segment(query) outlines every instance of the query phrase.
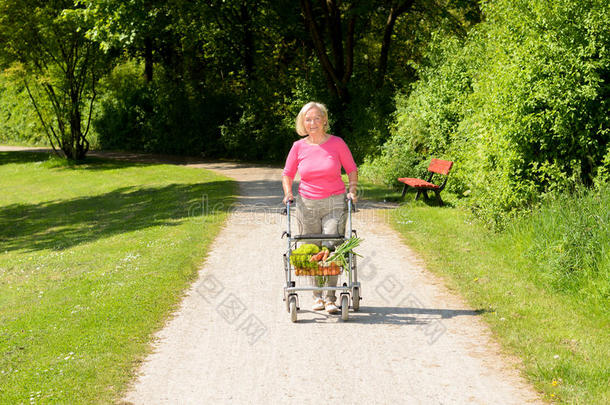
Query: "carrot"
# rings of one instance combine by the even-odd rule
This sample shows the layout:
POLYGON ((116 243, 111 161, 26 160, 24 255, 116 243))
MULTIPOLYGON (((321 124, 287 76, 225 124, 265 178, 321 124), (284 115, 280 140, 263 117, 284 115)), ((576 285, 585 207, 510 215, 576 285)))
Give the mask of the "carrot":
POLYGON ((323 255, 321 259, 324 263, 329 256, 330 252, 329 250, 325 250, 321 253, 323 253, 323 255))
POLYGON ((309 260, 311 262, 320 261, 322 252, 319 252, 319 253, 312 255, 309 260))

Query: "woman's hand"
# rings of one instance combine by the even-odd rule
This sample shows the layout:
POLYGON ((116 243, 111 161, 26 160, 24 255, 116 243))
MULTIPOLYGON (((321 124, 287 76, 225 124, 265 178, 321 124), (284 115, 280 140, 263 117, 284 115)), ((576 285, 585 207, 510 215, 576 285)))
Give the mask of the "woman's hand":
POLYGON ((358 172, 359 171, 355 170, 349 173, 348 174, 348 178, 349 182, 348 187, 348 192, 346 196, 347 198, 352 200, 354 204, 355 203, 357 202, 357 192, 358 176, 358 172))
POLYGON ((289 201, 293 201, 294 197, 292 191, 292 186, 293 180, 292 178, 285 175, 283 175, 282 180, 282 184, 284 193, 284 197, 283 200, 284 206, 289 201))

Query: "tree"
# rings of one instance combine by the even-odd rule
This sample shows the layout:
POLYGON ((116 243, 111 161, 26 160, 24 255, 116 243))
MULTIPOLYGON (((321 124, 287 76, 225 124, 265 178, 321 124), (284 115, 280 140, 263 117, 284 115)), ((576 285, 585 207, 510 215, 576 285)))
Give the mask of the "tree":
POLYGON ((144 59, 144 76, 147 82, 153 81, 154 63, 164 58, 171 59, 172 50, 178 41, 174 36, 176 20, 174 14, 190 5, 196 8, 197 4, 178 0, 170 2, 163 0, 76 0, 86 8, 85 12, 90 23, 88 37, 99 43, 105 50, 116 49, 124 49, 132 56, 144 59))
MULTIPOLYGON (((438 0, 433 1, 411 0, 380 0, 364 3, 355 1, 323 0, 316 2, 309 0, 300 0, 305 25, 310 35, 311 45, 318 59, 330 92, 341 110, 337 112, 339 116, 343 116, 352 99, 350 82, 369 53, 378 53, 377 63, 374 68, 375 72, 369 83, 357 85, 367 89, 368 95, 372 91, 377 92, 384 87, 388 73, 391 45, 396 41, 403 47, 407 44, 414 42, 417 35, 421 35, 422 25, 433 27, 446 25, 451 30, 465 32, 465 27, 478 18, 477 0, 438 0), (410 31, 404 31, 398 39, 395 30, 400 18, 409 14, 410 31)), ((340 126, 346 126, 351 133, 349 120, 340 118, 340 126)), ((421 42, 418 47, 423 48, 426 44, 421 42)), ((413 54, 409 60, 413 62, 413 54)), ((409 45, 413 48, 419 45, 409 45)), ((405 66, 398 67, 404 70, 405 66)))
POLYGON ((305 23, 311 36, 314 49, 323 70, 329 89, 333 95, 344 103, 348 103, 350 98, 347 86, 352 74, 354 58, 354 37, 357 13, 352 3, 344 4, 342 8, 340 2, 335 0, 321 1, 319 9, 316 13, 310 0, 300 0, 305 23), (330 43, 330 51, 332 58, 328 56, 327 43, 330 43))
POLYGON ((13 71, 22 79, 42 125, 54 150, 58 153, 56 146, 60 148, 68 159, 79 160, 84 158, 89 149, 88 136, 93 105, 96 95, 96 84, 106 65, 107 56, 100 51, 97 45, 85 37, 86 28, 81 8, 70 1, 0 0, 0 28, 1 60, 5 67, 11 66, 13 71))
POLYGON ((378 89, 382 87, 384 82, 385 76, 387 69, 387 64, 389 55, 389 51, 396 21, 399 16, 407 12, 414 4, 414 0, 408 0, 404 1, 392 1, 389 6, 388 16, 385 25, 378 65, 378 73, 376 81, 376 86, 378 89))

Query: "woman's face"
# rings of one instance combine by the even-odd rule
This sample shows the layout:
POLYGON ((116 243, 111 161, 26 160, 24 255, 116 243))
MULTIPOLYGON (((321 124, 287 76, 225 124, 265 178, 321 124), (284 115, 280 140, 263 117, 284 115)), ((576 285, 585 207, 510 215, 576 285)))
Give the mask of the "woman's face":
POLYGON ((309 135, 322 135, 325 133, 325 129, 326 120, 323 115, 319 109, 314 107, 307 111, 304 117, 304 123, 305 129, 309 135))

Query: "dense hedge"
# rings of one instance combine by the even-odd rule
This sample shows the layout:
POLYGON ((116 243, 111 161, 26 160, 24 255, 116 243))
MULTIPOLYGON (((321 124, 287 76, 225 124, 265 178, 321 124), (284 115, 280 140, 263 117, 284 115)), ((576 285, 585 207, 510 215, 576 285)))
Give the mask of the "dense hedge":
POLYGON ((541 194, 570 187, 575 183, 592 184, 605 161, 607 166, 610 132, 610 3, 600 0, 562 0, 551 2, 540 0, 499 0, 484 4, 485 20, 462 42, 446 37, 432 43, 422 77, 410 94, 398 96, 393 137, 384 145, 382 154, 365 169, 392 184, 396 177, 418 173, 432 156, 449 158, 457 163, 449 185, 461 194, 470 194, 467 203, 492 224, 501 224, 515 212, 538 200, 541 194))
POLYGON ((13 77, 4 73, 0 73, 0 143, 6 143, 11 144, 16 143, 20 144, 45 145, 48 141, 34 108, 28 96, 24 85, 13 77))
POLYGON ((161 71, 153 82, 147 83, 141 74, 142 68, 134 62, 126 62, 117 66, 110 75, 102 81, 101 95, 93 123, 99 147, 103 149, 116 149, 147 152, 211 156, 217 154, 220 147, 218 140, 220 136, 219 127, 224 119, 231 114, 230 108, 234 105, 232 101, 208 89, 196 89, 189 87, 184 81, 168 80, 161 71))

